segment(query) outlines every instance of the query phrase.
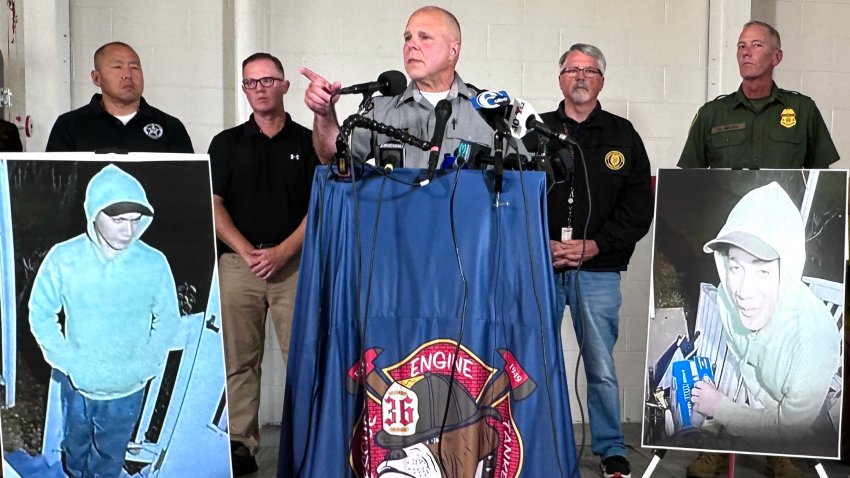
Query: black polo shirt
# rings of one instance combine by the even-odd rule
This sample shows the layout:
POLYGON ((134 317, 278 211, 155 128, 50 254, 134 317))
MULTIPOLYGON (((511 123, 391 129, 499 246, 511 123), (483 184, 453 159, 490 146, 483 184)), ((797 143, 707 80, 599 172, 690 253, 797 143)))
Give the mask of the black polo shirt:
POLYGON ((183 124, 177 119, 151 106, 142 97, 137 114, 125 125, 105 110, 101 104, 102 94, 95 94, 89 104, 59 116, 53 126, 46 147, 46 152, 92 151, 108 149, 116 149, 131 152, 155 152, 194 153, 193 148, 188 134, 183 124))
MULTIPOLYGON (((218 134, 212 140, 208 152, 210 156, 214 194, 220 196, 236 227, 250 243, 280 243, 297 229, 307 212, 313 175, 318 159, 312 146, 312 132, 294 121, 287 112, 284 128, 272 138, 267 137, 259 128, 252 114, 247 122, 218 134)), ((230 248, 219 241, 219 252, 232 252, 230 248)))

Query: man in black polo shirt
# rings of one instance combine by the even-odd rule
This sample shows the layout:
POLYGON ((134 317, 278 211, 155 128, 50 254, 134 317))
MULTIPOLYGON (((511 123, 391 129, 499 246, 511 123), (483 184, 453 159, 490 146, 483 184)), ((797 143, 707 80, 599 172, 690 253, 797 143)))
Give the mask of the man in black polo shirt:
POLYGON ((229 422, 233 471, 236 477, 258 470, 254 456, 259 446, 258 410, 266 312, 270 312, 284 361, 287 357, 302 243, 304 236, 312 176, 318 160, 312 146, 312 134, 309 130, 294 122, 284 109, 283 97, 289 87, 281 62, 269 53, 256 53, 243 60, 242 88, 253 111, 247 122, 222 132, 212 139, 209 149, 212 168, 216 232, 219 239, 219 273, 227 383, 229 422))
POLYGON ((183 124, 177 119, 147 104, 143 97, 144 79, 139 56, 129 45, 121 42, 110 42, 98 48, 94 55, 94 69, 91 73, 93 83, 102 90, 93 96, 89 104, 59 116, 53 126, 46 147, 47 152, 66 151, 84 151, 109 150, 129 152, 159 152, 194 153, 191 141, 183 124))

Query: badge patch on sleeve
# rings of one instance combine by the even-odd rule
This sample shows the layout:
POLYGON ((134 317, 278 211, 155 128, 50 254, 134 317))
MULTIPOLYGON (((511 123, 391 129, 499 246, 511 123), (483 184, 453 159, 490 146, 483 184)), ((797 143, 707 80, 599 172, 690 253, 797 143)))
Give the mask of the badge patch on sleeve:
POLYGON ((606 166, 610 169, 615 171, 620 169, 624 166, 625 162, 624 155, 618 151, 614 150, 607 153, 604 159, 606 166))
POLYGON ((793 128, 796 124, 796 116, 794 110, 790 108, 787 108, 782 111, 781 116, 780 123, 783 127, 788 128, 793 128))

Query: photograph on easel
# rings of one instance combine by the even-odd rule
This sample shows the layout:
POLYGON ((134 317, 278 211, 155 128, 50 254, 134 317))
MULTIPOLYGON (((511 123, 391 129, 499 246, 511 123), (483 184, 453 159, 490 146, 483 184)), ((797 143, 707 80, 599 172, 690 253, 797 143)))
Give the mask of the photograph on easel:
POLYGON ((838 458, 842 393, 847 234, 847 171, 811 170, 662 170, 658 171, 650 311, 648 331, 642 445, 646 447, 829 458, 838 458))
POLYGON ((1 402, 4 471, 7 476, 46 478, 72 476, 170 477, 199 476, 230 478, 229 445, 209 167, 206 156, 149 154, 103 155, 88 153, 25 153, 0 156, 0 292, 1 402))

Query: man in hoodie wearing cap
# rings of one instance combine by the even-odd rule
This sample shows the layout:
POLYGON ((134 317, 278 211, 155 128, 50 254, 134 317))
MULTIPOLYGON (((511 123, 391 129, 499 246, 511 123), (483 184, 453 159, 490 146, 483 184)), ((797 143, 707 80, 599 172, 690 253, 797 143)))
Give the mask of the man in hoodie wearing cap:
POLYGON ((87 222, 86 232, 53 246, 46 256, 35 279, 29 303, 31 329, 48 363, 60 374, 64 437, 62 444, 65 472, 72 477, 120 477, 128 444, 141 411, 145 386, 163 367, 168 350, 177 339, 179 310, 174 280, 166 256, 138 239, 152 223, 154 211, 141 184, 134 178, 114 165, 108 165, 95 175, 88 184, 84 206, 87 222))
POLYGON ((757 446, 795 443, 794 453, 805 453, 804 448, 818 434, 815 428, 832 379, 839 365, 840 351, 840 335, 834 319, 823 304, 801 280, 806 255, 804 225, 798 209, 780 186, 774 182, 747 193, 732 210, 717 237, 704 245, 704 252, 713 253, 721 283, 717 293, 721 320, 729 350, 740 363, 741 382, 731 396, 724 395, 710 382, 698 382, 692 390, 693 409, 707 417, 711 417, 729 433, 757 446))

